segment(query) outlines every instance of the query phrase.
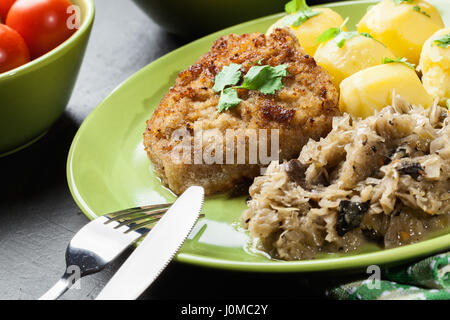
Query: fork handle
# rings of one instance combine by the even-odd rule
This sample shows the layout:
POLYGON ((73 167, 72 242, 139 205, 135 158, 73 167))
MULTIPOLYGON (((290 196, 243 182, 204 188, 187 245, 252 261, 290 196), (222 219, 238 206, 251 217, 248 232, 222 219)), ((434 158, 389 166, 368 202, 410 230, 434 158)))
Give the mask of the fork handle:
POLYGON ((41 300, 56 300, 61 296, 70 288, 71 284, 69 280, 70 275, 66 273, 61 278, 58 282, 43 295, 38 299, 41 300))

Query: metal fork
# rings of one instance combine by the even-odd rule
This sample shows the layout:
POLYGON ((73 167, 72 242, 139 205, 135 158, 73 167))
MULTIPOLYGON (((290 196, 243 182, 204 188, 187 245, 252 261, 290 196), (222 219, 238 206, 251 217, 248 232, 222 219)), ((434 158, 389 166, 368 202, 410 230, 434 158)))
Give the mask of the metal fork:
POLYGON ((152 227, 162 216, 172 204, 167 204, 151 205, 123 210, 105 215, 94 220, 85 226, 73 237, 66 250, 66 270, 64 274, 58 282, 42 296, 39 300, 56 300, 70 288, 71 288, 76 281, 85 276, 96 273, 100 271, 140 238, 150 231, 152 227))

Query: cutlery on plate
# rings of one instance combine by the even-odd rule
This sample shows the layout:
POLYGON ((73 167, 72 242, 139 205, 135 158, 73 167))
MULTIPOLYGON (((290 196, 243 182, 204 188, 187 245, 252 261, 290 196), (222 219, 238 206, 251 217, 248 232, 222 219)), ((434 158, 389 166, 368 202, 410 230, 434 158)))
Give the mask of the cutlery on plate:
POLYGON ((204 198, 204 191, 202 187, 189 187, 168 210, 124 263, 99 294, 96 300, 132 300, 137 299, 160 274, 166 267, 181 247, 193 228, 199 218, 204 198))
POLYGON ((123 210, 105 215, 94 220, 82 228, 73 238, 69 244, 66 251, 66 271, 60 280, 39 299, 42 300, 54 300, 58 298, 68 290, 74 283, 77 277, 80 278, 100 271, 117 257, 141 237, 149 232, 156 222, 160 220, 162 216, 172 204, 168 204, 150 205, 123 210))

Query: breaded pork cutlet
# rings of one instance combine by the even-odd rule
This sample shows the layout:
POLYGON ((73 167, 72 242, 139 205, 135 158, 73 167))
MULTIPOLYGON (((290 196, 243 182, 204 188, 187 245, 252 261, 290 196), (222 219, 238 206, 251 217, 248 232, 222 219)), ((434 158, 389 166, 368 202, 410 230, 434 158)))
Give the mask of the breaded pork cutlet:
MULTIPOLYGON (((226 141, 230 139, 234 141, 250 129, 267 129, 269 138, 273 129, 279 129, 279 160, 296 158, 304 144, 311 138, 316 140, 325 135, 331 130, 332 117, 339 114, 338 105, 338 94, 327 72, 317 64, 313 58, 307 55, 299 45, 295 37, 285 30, 278 29, 268 36, 258 33, 238 35, 231 34, 218 39, 209 51, 187 70, 180 73, 173 86, 162 100, 147 125, 144 135, 144 144, 156 171, 164 183, 175 193, 179 194, 192 185, 204 186, 206 195, 229 190, 241 180, 247 178, 253 178, 260 174, 261 160, 253 165, 248 154, 242 164, 194 162, 199 152, 216 155, 221 147, 225 155, 226 141), (217 108, 221 94, 213 90, 216 75, 232 63, 241 65, 241 71, 244 76, 253 65, 269 65, 273 67, 286 64, 288 75, 282 79, 283 87, 274 94, 264 94, 257 90, 237 89, 238 95, 242 100, 237 107, 221 112, 217 108), (174 158, 174 149, 178 150, 181 143, 192 147, 192 155, 187 152, 174 158), (202 131, 202 145, 200 149, 194 145, 194 133, 202 131), (191 137, 180 138, 179 132, 186 132, 191 137), (226 135, 226 130, 232 130, 232 137, 226 135)), ((235 162, 239 163, 236 155, 238 142, 230 149, 235 155, 235 162)))

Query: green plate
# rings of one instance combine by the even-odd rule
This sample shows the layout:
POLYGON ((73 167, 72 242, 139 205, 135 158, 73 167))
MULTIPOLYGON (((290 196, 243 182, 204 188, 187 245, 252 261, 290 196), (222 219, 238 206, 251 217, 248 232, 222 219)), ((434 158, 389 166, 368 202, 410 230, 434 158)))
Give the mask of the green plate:
MULTIPOLYGON (((173 83, 178 73, 196 61, 203 53, 207 52, 215 39, 228 33, 264 32, 280 15, 274 15, 232 27, 201 39, 176 50, 152 63, 135 74, 121 85, 92 112, 81 127, 74 140, 69 154, 67 171, 69 184, 73 197, 83 212, 91 219, 112 211, 145 204, 164 203, 175 199, 174 195, 162 186, 152 169, 142 144, 142 136, 146 126, 146 120, 150 118, 154 109, 173 83)), ((264 272, 305 272, 329 270, 358 269, 374 264, 390 264, 402 262, 450 248, 450 233, 420 243, 390 250, 381 250, 372 247, 351 255, 327 255, 314 260, 293 262, 275 261, 251 249, 248 243, 248 235, 239 227, 239 217, 245 206, 245 198, 237 198, 231 199, 224 195, 210 198, 205 202, 203 213, 207 216, 200 221, 176 258, 179 261, 199 265, 227 269, 264 272)), ((350 16, 349 26, 354 26, 364 14, 369 6, 377 1, 354 1, 326 5, 337 11, 344 17, 350 16)), ((450 8, 446 0, 436 0, 431 2, 438 7, 448 25, 450 25, 450 8)))

